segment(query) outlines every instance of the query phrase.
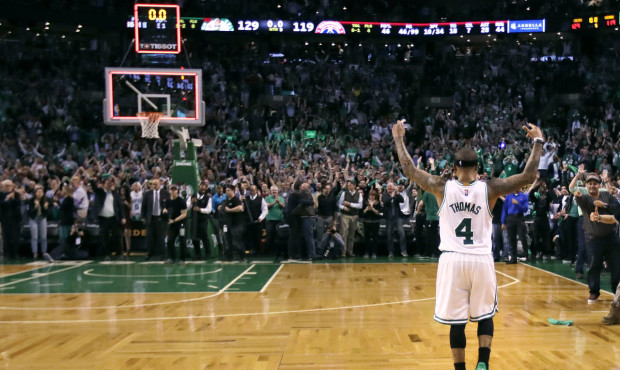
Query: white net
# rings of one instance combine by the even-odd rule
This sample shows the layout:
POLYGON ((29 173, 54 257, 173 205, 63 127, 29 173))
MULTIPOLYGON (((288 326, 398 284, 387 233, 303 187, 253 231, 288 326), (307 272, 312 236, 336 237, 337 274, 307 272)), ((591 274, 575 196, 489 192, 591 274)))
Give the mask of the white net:
POLYGON ((158 126, 163 113, 159 112, 139 112, 137 116, 138 116, 141 125, 142 131, 142 138, 153 139, 159 138, 158 130, 158 126))

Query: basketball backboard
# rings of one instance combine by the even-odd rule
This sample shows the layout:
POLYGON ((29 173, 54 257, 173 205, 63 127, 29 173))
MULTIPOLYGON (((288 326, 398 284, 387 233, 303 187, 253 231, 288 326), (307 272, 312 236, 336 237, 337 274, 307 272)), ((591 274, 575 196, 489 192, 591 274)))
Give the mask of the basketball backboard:
POLYGON ((161 112, 165 115, 160 120, 160 126, 204 126, 204 103, 202 99, 202 71, 198 69, 131 68, 122 68, 106 67, 105 72, 106 94, 104 101, 104 123, 108 125, 116 125, 125 126, 140 125, 138 112, 161 112))

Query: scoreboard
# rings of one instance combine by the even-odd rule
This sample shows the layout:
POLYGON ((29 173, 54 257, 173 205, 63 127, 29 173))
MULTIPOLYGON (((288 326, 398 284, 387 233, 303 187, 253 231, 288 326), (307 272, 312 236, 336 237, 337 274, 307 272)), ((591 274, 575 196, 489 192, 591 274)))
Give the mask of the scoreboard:
POLYGON ((140 53, 177 54, 181 52, 180 24, 180 5, 154 4, 146 4, 136 3, 134 7, 133 25, 135 37, 135 52, 140 53))
POLYGON ((573 18, 571 24, 571 29, 574 30, 599 29, 614 28, 618 27, 618 14, 599 14, 601 15, 596 15, 584 17, 573 18))
MULTIPOLYGON (((361 22, 328 20, 320 21, 272 19, 243 19, 182 17, 179 23, 179 29, 209 32, 264 33, 317 34, 330 35, 349 35, 426 37, 446 35, 461 36, 474 35, 520 33, 524 32, 533 33, 546 32, 546 19, 526 20, 500 20, 430 23, 361 22)), ((128 28, 148 28, 153 26, 142 19, 136 21, 135 17, 126 23, 128 28)))

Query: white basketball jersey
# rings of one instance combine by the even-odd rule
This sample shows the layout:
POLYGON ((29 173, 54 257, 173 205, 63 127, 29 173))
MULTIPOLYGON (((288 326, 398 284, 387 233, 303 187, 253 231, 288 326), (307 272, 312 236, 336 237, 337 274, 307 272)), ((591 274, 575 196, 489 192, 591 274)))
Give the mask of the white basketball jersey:
POLYGON ((449 251, 470 254, 492 254, 492 214, 488 202, 487 183, 475 181, 466 186, 455 180, 449 180, 445 186, 443 200, 438 211, 441 241, 439 249, 443 251, 449 251))

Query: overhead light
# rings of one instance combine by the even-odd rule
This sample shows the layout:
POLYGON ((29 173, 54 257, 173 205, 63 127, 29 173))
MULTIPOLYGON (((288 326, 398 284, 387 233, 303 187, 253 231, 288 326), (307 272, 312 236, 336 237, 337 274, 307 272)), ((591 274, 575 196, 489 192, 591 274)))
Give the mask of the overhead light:
POLYGON ((362 44, 361 43, 357 46, 362 47, 362 44))
POLYGON ((28 27, 27 26, 26 31, 30 31, 30 28, 28 27))
POLYGON ((60 37, 64 39, 64 38, 67 36, 63 35, 60 37))
POLYGON ((45 24, 47 27, 50 23, 49 22, 45 22, 45 24))
POLYGON ((76 31, 74 32, 79 33, 80 31, 80 29, 76 29, 76 31))
POLYGON ((281 7, 280 3, 279 5, 278 3, 277 8, 280 9, 281 7))
POLYGON ((347 8, 346 5, 345 7, 344 5, 343 10, 345 10, 346 12, 347 8))
POLYGON ((79 25, 76 27, 81 28, 82 28, 82 25, 79 25))
POLYGON ((467 39, 467 42, 471 42, 471 40, 469 39, 467 39))
POLYGON ((40 34, 38 33, 36 33, 37 38, 40 34))
POLYGON ((46 25, 45 30, 49 30, 50 29, 48 25, 47 27, 46 25))
POLYGON ((307 42, 305 42, 305 45, 308 46, 310 44, 307 42))
POLYGON ((345 43, 344 46, 347 47, 348 47, 348 43, 345 43))
POLYGON ((401 44, 399 44, 396 46, 400 48, 401 46, 401 44))

